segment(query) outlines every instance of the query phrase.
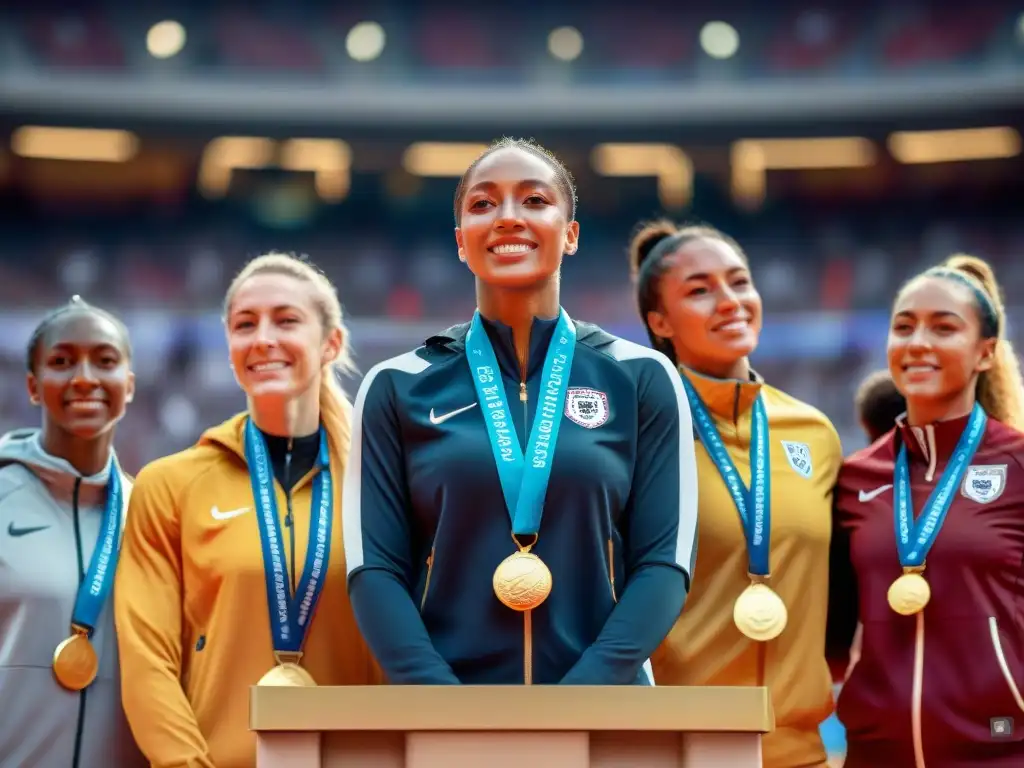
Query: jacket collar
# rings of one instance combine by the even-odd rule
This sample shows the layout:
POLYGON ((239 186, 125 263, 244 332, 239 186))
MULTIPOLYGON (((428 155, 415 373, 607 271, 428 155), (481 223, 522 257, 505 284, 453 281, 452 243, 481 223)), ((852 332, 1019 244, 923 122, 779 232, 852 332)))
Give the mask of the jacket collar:
POLYGON ((905 412, 896 419, 896 429, 900 440, 907 448, 908 454, 912 459, 927 465, 926 480, 931 481, 938 465, 944 463, 952 454, 970 418, 970 414, 961 417, 935 422, 922 426, 911 426, 906 421, 905 412))
MULTIPOLYGON (((443 346, 457 352, 463 351, 465 347, 465 339, 471 323, 465 322, 450 327, 439 333, 429 337, 424 341, 424 345, 428 347, 443 346)), ((598 344, 607 343, 615 339, 597 326, 573 318, 577 333, 577 341, 598 344)), ((552 329, 557 321, 535 318, 533 323, 551 323, 552 329)), ((490 321, 484 320, 485 327, 490 321)))
MULTIPOLYGON (((504 324, 483 319, 483 323, 493 347, 498 361, 503 370, 510 378, 519 379, 521 375, 520 366, 516 356, 511 328, 504 324)), ((549 342, 558 320, 534 317, 530 340, 530 357, 527 377, 531 377, 542 369, 549 342)), ((467 322, 453 326, 425 340, 424 345, 428 347, 443 347, 455 353, 465 352, 465 339, 471 324, 467 322)), ((589 342, 593 344, 606 343, 614 339, 597 326, 573 320, 577 334, 577 342, 589 342)))
POLYGON ((713 415, 736 422, 745 413, 750 410, 765 384, 763 378, 751 368, 749 380, 729 379, 722 379, 705 375, 684 366, 680 365, 679 370, 693 386, 705 406, 713 415))

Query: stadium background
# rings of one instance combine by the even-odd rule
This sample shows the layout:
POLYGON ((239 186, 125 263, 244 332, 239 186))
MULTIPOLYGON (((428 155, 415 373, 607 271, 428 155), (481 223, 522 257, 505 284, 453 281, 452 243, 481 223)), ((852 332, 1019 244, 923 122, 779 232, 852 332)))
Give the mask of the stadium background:
POLYGON ((748 251, 766 307, 766 327, 754 363, 770 382, 822 408, 836 423, 848 453, 865 443, 853 416, 852 393, 861 376, 883 364, 888 304, 904 277, 960 249, 991 259, 1006 290, 1014 339, 1024 283, 1024 187, 1020 132, 1024 124, 1024 6, 1019 2, 858 2, 798 0, 667 3, 562 2, 555 4, 420 2, 181 2, 139 4, 41 1, 0 10, 0 214, 4 235, 0 243, 0 428, 38 422, 24 395, 24 345, 38 317, 74 294, 123 314, 133 334, 140 391, 118 435, 120 454, 129 470, 193 442, 202 430, 243 406, 228 368, 218 306, 227 282, 245 259, 271 248, 308 253, 339 286, 361 371, 471 314, 472 278, 454 255, 451 202, 455 179, 482 145, 501 135, 534 137, 562 157, 579 180, 581 249, 564 267, 564 304, 571 313, 628 338, 644 341, 628 280, 625 247, 636 221, 660 215, 712 224, 736 236, 748 251))

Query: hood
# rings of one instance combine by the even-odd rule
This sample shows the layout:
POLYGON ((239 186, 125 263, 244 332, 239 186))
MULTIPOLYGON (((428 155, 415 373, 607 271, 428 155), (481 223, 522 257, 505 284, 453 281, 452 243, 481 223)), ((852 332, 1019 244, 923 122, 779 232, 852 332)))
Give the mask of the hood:
POLYGON ((0 437, 0 465, 14 463, 22 465, 34 474, 48 489, 55 500, 70 504, 73 497, 76 482, 80 479, 79 502, 86 505, 102 504, 106 494, 106 485, 111 471, 121 472, 126 500, 130 483, 121 470, 113 450, 107 464, 101 472, 85 477, 66 460, 49 454, 42 448, 39 429, 22 429, 10 432, 0 437))
POLYGON ((198 446, 209 446, 230 452, 245 462, 244 439, 244 428, 248 415, 247 411, 235 415, 223 422, 204 431, 198 442, 198 446))

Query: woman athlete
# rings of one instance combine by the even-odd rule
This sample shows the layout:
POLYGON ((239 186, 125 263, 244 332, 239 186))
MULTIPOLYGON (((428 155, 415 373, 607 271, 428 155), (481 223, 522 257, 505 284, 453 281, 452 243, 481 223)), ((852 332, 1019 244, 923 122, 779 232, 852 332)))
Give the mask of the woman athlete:
POLYGON ((888 368, 908 407, 893 433, 850 457, 843 465, 836 494, 829 646, 841 657, 845 656, 859 618, 861 629, 859 656, 848 671, 836 710, 847 731, 847 768, 968 768, 1024 766, 1024 622, 1021 617, 1024 539, 1024 388, 1016 355, 1004 336, 1006 320, 998 285, 989 266, 979 259, 958 255, 916 277, 901 289, 894 303, 888 341, 888 368))
POLYGON ((573 181, 563 164, 529 141, 504 140, 491 147, 466 171, 454 198, 458 254, 476 277, 477 310, 471 321, 427 339, 422 347, 374 367, 363 381, 356 400, 352 452, 345 487, 344 517, 349 586, 359 625, 392 684, 650 684, 644 664, 677 617, 690 584, 696 519, 696 477, 689 410, 677 376, 665 356, 574 320, 559 305, 562 256, 576 253, 579 237, 573 181))
POLYGON ((248 409, 206 432, 195 447, 148 464, 136 480, 117 583, 116 612, 125 680, 124 708, 140 746, 153 764, 210 768, 242 768, 255 764, 255 738, 248 728, 248 688, 253 685, 355 685, 375 683, 380 676, 358 632, 347 597, 339 504, 350 431, 350 407, 338 387, 335 369, 347 363, 347 338, 335 289, 324 275, 299 258, 271 253, 251 261, 233 281, 225 297, 224 316, 232 369, 247 399, 248 409))
POLYGON ((698 442, 700 518, 697 577, 687 608, 652 661, 658 685, 768 686, 771 693, 777 727, 763 738, 763 764, 769 768, 825 765, 826 756, 818 728, 833 710, 831 679, 824 655, 831 493, 842 457, 837 431, 820 411, 767 384, 750 366, 749 357, 756 349, 763 318, 762 301, 755 287, 746 255, 733 239, 710 227, 675 227, 668 221, 644 226, 633 239, 630 251, 640 313, 653 345, 676 362, 688 396, 698 442))
POLYGON ((48 314, 34 330, 27 349, 27 382, 30 401, 42 409, 42 428, 15 430, 0 439, 0 745, 0 764, 14 766, 68 766, 72 768, 129 768, 145 766, 122 712, 111 594, 131 480, 122 472, 113 447, 116 426, 133 398, 135 383, 131 367, 132 352, 127 330, 120 319, 77 298, 48 314))

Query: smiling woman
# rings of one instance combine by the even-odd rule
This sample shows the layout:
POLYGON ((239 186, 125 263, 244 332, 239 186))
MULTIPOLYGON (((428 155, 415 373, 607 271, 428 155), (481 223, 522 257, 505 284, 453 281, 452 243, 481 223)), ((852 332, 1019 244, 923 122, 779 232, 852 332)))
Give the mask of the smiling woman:
POLYGON ((824 657, 831 492, 843 456, 837 433, 823 413, 768 385, 749 365, 762 324, 762 306, 746 255, 735 240, 713 228, 700 226, 678 228, 669 221, 644 225, 631 242, 630 257, 640 312, 653 345, 679 364, 677 376, 686 390, 700 446, 696 455, 699 474, 700 520, 696 580, 685 611, 653 658, 654 672, 659 685, 770 686, 777 726, 763 741, 765 767, 824 766, 827 757, 817 728, 832 712, 831 677, 824 657))
POLYGON ((689 586, 696 522, 690 413, 677 376, 665 356, 571 319, 559 303, 561 261, 578 250, 573 179, 559 160, 535 143, 508 139, 496 143, 467 170, 455 193, 455 236, 459 257, 476 277, 477 310, 471 321, 430 337, 420 348, 374 367, 363 380, 355 405, 352 455, 345 480, 344 521, 350 592, 359 624, 392 684, 651 684, 645 661, 677 617, 689 586))
POLYGON ((380 674, 359 634, 347 597, 340 512, 341 486, 350 439, 351 406, 338 385, 337 369, 349 367, 347 334, 335 289, 324 274, 299 257, 269 253, 250 262, 234 280, 225 297, 224 320, 231 366, 247 400, 248 410, 207 431, 195 447, 149 464, 138 476, 130 508, 115 602, 125 688, 125 710, 142 750, 153 764, 229 768, 254 764, 255 737, 248 729, 247 687, 254 685, 356 685, 380 682, 380 674))
POLYGON ((886 764, 955 768, 1024 765, 1024 729, 1013 728, 1024 710, 1024 636, 1019 607, 1023 598, 1021 564, 1024 559, 1024 433, 1024 393, 1018 359, 1004 335, 1006 322, 999 288, 991 268, 980 259, 959 255, 907 282, 894 301, 888 341, 888 362, 893 381, 906 400, 907 410, 890 436, 851 456, 844 464, 837 487, 831 568, 830 645, 839 666, 844 666, 859 619, 860 643, 838 701, 838 715, 848 731, 847 767, 856 768, 886 764))
POLYGON ((62 765, 93 768, 112 765, 145 766, 121 709, 112 611, 106 606, 113 583, 125 505, 132 482, 121 470, 112 447, 115 430, 135 392, 128 332, 118 318, 77 298, 46 316, 34 331, 27 348, 27 386, 31 402, 42 407, 42 429, 15 430, 0 439, 0 623, 0 701, 5 702, 0 728, 0 756, 13 765, 62 765))

